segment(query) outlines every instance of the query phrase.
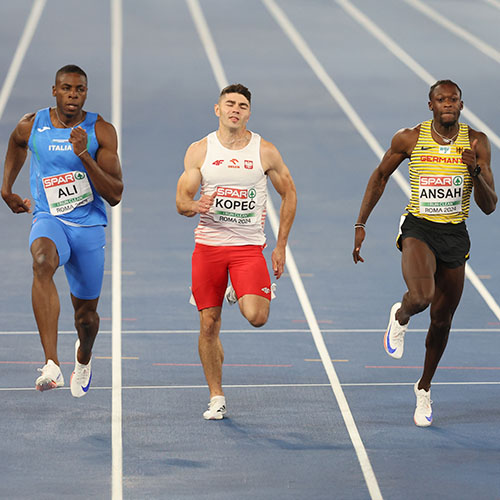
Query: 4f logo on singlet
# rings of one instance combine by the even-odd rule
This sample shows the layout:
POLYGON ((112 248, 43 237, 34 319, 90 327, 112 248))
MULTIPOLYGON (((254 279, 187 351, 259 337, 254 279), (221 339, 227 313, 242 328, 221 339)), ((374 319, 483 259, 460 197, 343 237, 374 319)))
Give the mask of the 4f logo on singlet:
MULTIPOLYGON (((235 158, 234 158, 230 160, 228 164, 228 168, 240 168, 239 160, 235 158)), ((252 170, 253 168, 253 160, 244 160, 244 165, 243 163, 244 168, 248 170, 252 170)), ((213 167, 214 166, 220 166, 224 164, 224 160, 220 159, 212 162, 213 167)))

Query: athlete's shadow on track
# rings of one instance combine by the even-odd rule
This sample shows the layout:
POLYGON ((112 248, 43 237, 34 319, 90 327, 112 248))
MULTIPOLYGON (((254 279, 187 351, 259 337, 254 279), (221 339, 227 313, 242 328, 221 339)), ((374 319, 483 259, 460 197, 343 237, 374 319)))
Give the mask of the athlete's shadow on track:
POLYGON ((345 445, 336 445, 328 444, 323 441, 316 441, 311 434, 288 431, 275 423, 267 424, 261 421, 256 424, 243 424, 239 423, 233 418, 225 418, 223 422, 224 427, 228 432, 232 432, 234 438, 241 446, 256 447, 266 447, 290 450, 332 450, 351 449, 350 445, 347 441, 345 445))

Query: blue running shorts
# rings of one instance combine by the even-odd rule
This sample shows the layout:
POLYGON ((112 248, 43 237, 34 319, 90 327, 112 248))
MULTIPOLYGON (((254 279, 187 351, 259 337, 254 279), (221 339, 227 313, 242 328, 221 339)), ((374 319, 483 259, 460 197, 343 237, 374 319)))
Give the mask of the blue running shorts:
POLYGON ((33 219, 29 241, 29 248, 37 238, 44 237, 50 239, 56 246, 59 257, 59 266, 64 266, 71 293, 74 297, 84 300, 93 300, 100 296, 103 281, 105 249, 105 231, 104 226, 79 227, 66 225, 55 217, 49 214, 42 213, 36 215, 33 219))

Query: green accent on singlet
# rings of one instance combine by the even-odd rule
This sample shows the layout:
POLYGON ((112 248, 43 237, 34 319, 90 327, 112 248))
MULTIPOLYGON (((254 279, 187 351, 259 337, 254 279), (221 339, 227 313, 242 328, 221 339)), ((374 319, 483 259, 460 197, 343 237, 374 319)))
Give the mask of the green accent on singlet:
POLYGON ((40 156, 38 152, 37 141, 37 136, 36 129, 33 133, 33 146, 34 152, 38 160, 39 162, 40 160, 40 156))
POLYGON ((461 155, 464 149, 470 149, 469 130, 468 125, 460 123, 459 133, 455 142, 447 147, 436 143, 432 137, 431 130, 432 119, 421 123, 418 140, 412 152, 409 164, 409 171, 411 190, 410 202, 405 209, 417 217, 440 223, 459 223, 467 219, 470 207, 470 200, 473 183, 467 167, 461 160, 461 155))

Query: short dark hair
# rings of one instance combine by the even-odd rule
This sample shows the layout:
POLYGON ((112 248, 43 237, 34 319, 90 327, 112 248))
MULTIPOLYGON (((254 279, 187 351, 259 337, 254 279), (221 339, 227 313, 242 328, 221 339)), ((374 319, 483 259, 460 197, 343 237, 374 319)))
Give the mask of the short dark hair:
POLYGON ((429 100, 433 99, 432 98, 432 95, 435 89, 440 85, 447 84, 454 85, 457 89, 458 90, 460 95, 460 99, 462 99, 462 92, 459 86, 454 81, 447 79, 443 80, 439 80, 430 87, 429 96, 429 100))
POLYGON ((88 79, 86 74, 85 71, 78 66, 77 65, 69 64, 71 65, 66 65, 62 67, 56 72, 55 79, 56 83, 59 76, 63 74, 74 73, 78 74, 84 77, 87 83, 88 79))
POLYGON ((249 89, 243 85, 238 83, 239 84, 233 84, 229 85, 222 89, 220 94, 219 99, 224 95, 230 93, 237 93, 243 95, 248 101, 250 105, 251 103, 251 93, 249 89))

